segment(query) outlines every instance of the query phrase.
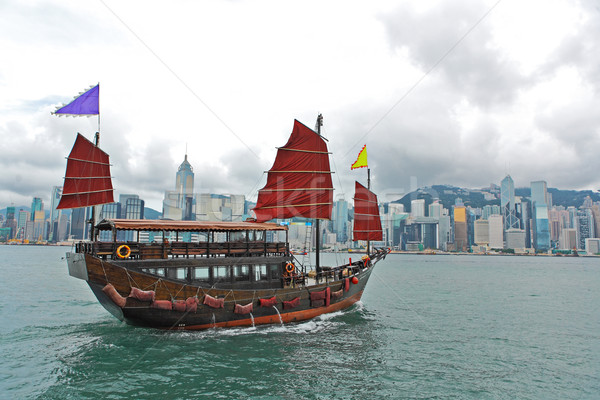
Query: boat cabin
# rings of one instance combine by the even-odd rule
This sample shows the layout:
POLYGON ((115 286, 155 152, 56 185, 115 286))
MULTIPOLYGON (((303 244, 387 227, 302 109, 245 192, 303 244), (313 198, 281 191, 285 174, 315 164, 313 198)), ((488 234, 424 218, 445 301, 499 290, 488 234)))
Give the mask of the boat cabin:
POLYGON ((286 286, 285 267, 294 259, 289 249, 287 226, 270 223, 242 222, 223 222, 105 219, 95 227, 95 241, 77 243, 76 252, 89 254, 96 257, 130 269, 206 287, 227 288, 268 288, 286 286))

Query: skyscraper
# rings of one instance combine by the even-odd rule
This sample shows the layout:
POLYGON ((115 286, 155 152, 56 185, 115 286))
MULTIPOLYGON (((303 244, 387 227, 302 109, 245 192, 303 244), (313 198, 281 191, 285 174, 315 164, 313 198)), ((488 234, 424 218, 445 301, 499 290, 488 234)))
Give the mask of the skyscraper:
POLYGON ((467 226, 467 217, 466 208, 463 206, 453 206, 454 222, 454 239, 455 249, 458 251, 466 251, 468 243, 467 226))
POLYGON ((52 241, 62 240, 62 238, 58 239, 55 233, 58 229, 61 213, 62 210, 56 209, 62 195, 63 186, 53 186, 51 195, 50 208, 50 231, 48 234, 48 239, 52 241))
POLYGON ((495 214, 490 216, 488 220, 489 226, 489 244, 490 248, 495 249, 504 249, 503 228, 503 216, 495 214))
POLYGON ((333 230, 336 235, 336 241, 341 243, 345 243, 348 239, 347 233, 348 215, 348 203, 344 198, 337 200, 334 204, 334 209, 333 230))
POLYGON ((515 229, 520 228, 519 220, 517 217, 515 205, 515 198, 514 183, 509 174, 501 182, 501 203, 502 215, 504 218, 504 230, 515 229))
POLYGON ((531 196, 533 212, 533 228, 534 238, 533 243, 535 248, 539 250, 547 250, 551 248, 550 233, 550 229, 548 217, 548 202, 547 185, 545 181, 535 181, 531 183, 531 196))
POLYGON ((179 167, 176 176, 176 191, 166 191, 163 203, 163 217, 175 220, 196 220, 194 208, 196 202, 193 194, 194 186, 194 176, 193 169, 187 158, 187 153, 183 161, 179 167))

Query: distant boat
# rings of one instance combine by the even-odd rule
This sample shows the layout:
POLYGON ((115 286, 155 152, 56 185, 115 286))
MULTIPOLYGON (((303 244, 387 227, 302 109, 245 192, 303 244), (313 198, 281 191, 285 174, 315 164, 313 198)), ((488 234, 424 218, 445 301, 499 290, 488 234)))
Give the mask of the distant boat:
MULTIPOLYGON (((327 144, 320 134, 320 121, 316 132, 296 120, 288 143, 279 149, 264 188, 260 190, 255 211, 256 220, 243 222, 218 222, 106 219, 92 225, 91 240, 77 243, 74 252, 66 253, 70 275, 85 280, 101 304, 115 317, 132 325, 168 329, 200 329, 286 323, 310 319, 322 314, 344 309, 359 301, 376 263, 389 253, 389 249, 374 249, 357 261, 335 266, 320 266, 318 245, 316 270, 298 262, 290 250, 287 225, 266 222, 273 219, 300 217, 315 219, 318 233, 318 220, 331 218, 333 191, 327 144), (171 233, 172 240, 158 243, 139 242, 140 232, 171 233), (121 232, 137 232, 137 241, 123 241, 121 232), (101 241, 99 232, 110 232, 108 241, 101 241)), ((79 134, 68 158, 63 195, 58 208, 86 207, 113 202, 108 155, 98 148, 98 135, 94 144, 79 134)), ((355 197, 358 224, 355 228, 355 240, 377 240, 382 234, 375 194, 358 185, 355 197)))

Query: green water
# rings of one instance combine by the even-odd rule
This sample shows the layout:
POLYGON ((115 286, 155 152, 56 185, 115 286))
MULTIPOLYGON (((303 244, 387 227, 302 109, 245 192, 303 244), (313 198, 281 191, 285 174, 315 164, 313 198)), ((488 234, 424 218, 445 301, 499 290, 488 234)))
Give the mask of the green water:
MULTIPOLYGON (((60 259, 69 248, 0 246, 1 289, 0 296, 0 398, 5 399, 158 399, 455 399, 600 399, 600 259, 576 258, 390 255, 377 266, 360 303, 348 310, 294 325, 194 332, 164 332, 127 326, 110 316, 97 302, 84 282, 68 276, 65 261, 60 259)), ((325 262, 333 262, 334 254, 325 254, 325 262)))

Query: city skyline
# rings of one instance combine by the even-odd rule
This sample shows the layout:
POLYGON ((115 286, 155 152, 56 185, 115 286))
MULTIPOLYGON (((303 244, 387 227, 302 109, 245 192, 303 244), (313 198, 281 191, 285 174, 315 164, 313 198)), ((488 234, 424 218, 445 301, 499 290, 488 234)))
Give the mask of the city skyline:
POLYGON ((482 187, 509 173, 518 187, 536 179, 546 179, 552 187, 597 190, 600 186, 598 150, 600 143, 598 69, 600 20, 594 2, 534 1, 523 4, 492 1, 433 2, 307 3, 292 5, 275 2, 175 3, 166 8, 148 4, 142 16, 135 4, 96 3, 91 5, 44 0, 31 5, 9 0, 3 8, 0 38, 7 63, 0 63, 0 135, 1 151, 0 204, 25 204, 32 196, 44 195, 64 177, 64 160, 78 131, 90 139, 99 126, 96 118, 57 118, 49 113, 92 84, 100 83, 101 148, 110 155, 115 189, 121 193, 136 192, 156 210, 186 147, 190 163, 196 166, 197 186, 213 193, 240 193, 251 199, 264 181, 263 172, 270 167, 276 147, 284 144, 295 118, 312 127, 319 111, 325 116, 323 131, 331 146, 336 192, 350 198, 354 179, 365 180, 363 171, 350 172, 349 167, 364 144, 368 144, 373 190, 387 201, 412 189, 412 177, 417 177, 421 187, 443 182, 462 187, 482 187))
MULTIPOLYGON (((404 193, 398 197, 387 200, 380 200, 380 203, 391 203, 396 202, 408 195, 424 190, 430 191, 433 186, 443 186, 452 187, 473 192, 477 192, 489 190, 492 185, 497 186, 498 193, 500 193, 502 180, 495 182, 491 182, 486 186, 474 188, 462 187, 451 184, 442 184, 434 183, 431 185, 416 187, 404 193)), ((32 198, 39 198, 43 200, 44 204, 51 204, 52 200, 52 192, 57 188, 62 188, 62 186, 57 186, 53 185, 49 187, 49 194, 46 194, 40 193, 33 196, 24 204, 15 204, 17 203, 4 204, 0 203, 0 210, 13 206, 18 208, 23 207, 28 208, 27 203, 30 203, 32 198)), ((154 207, 146 202, 146 207, 156 211, 162 213, 164 198, 166 192, 171 192, 171 188, 165 188, 160 202, 154 202, 158 206, 154 207)), ((530 184, 537 181, 533 181, 526 185, 515 185, 513 190, 530 190, 530 184)), ((230 192, 224 193, 212 193, 206 188, 201 188, 199 193, 215 194, 220 195, 228 195, 235 194, 230 192)), ((122 191, 114 189, 115 199, 120 195, 132 192, 126 190, 122 191)), ((571 189, 547 186, 547 190, 571 191, 571 189)), ((351 202, 351 196, 344 196, 336 195, 334 200, 344 199, 351 202)), ((574 191, 583 192, 587 191, 600 193, 599 189, 581 189, 574 191)), ((501 194, 494 201, 502 202, 501 194)), ((386 192, 384 189, 383 193, 397 193, 392 191, 386 192)), ((544 180, 537 180, 539 181, 548 182, 544 180)), ((417 181, 413 179, 413 184, 417 181)), ((251 199, 246 200, 253 202, 251 199)))

